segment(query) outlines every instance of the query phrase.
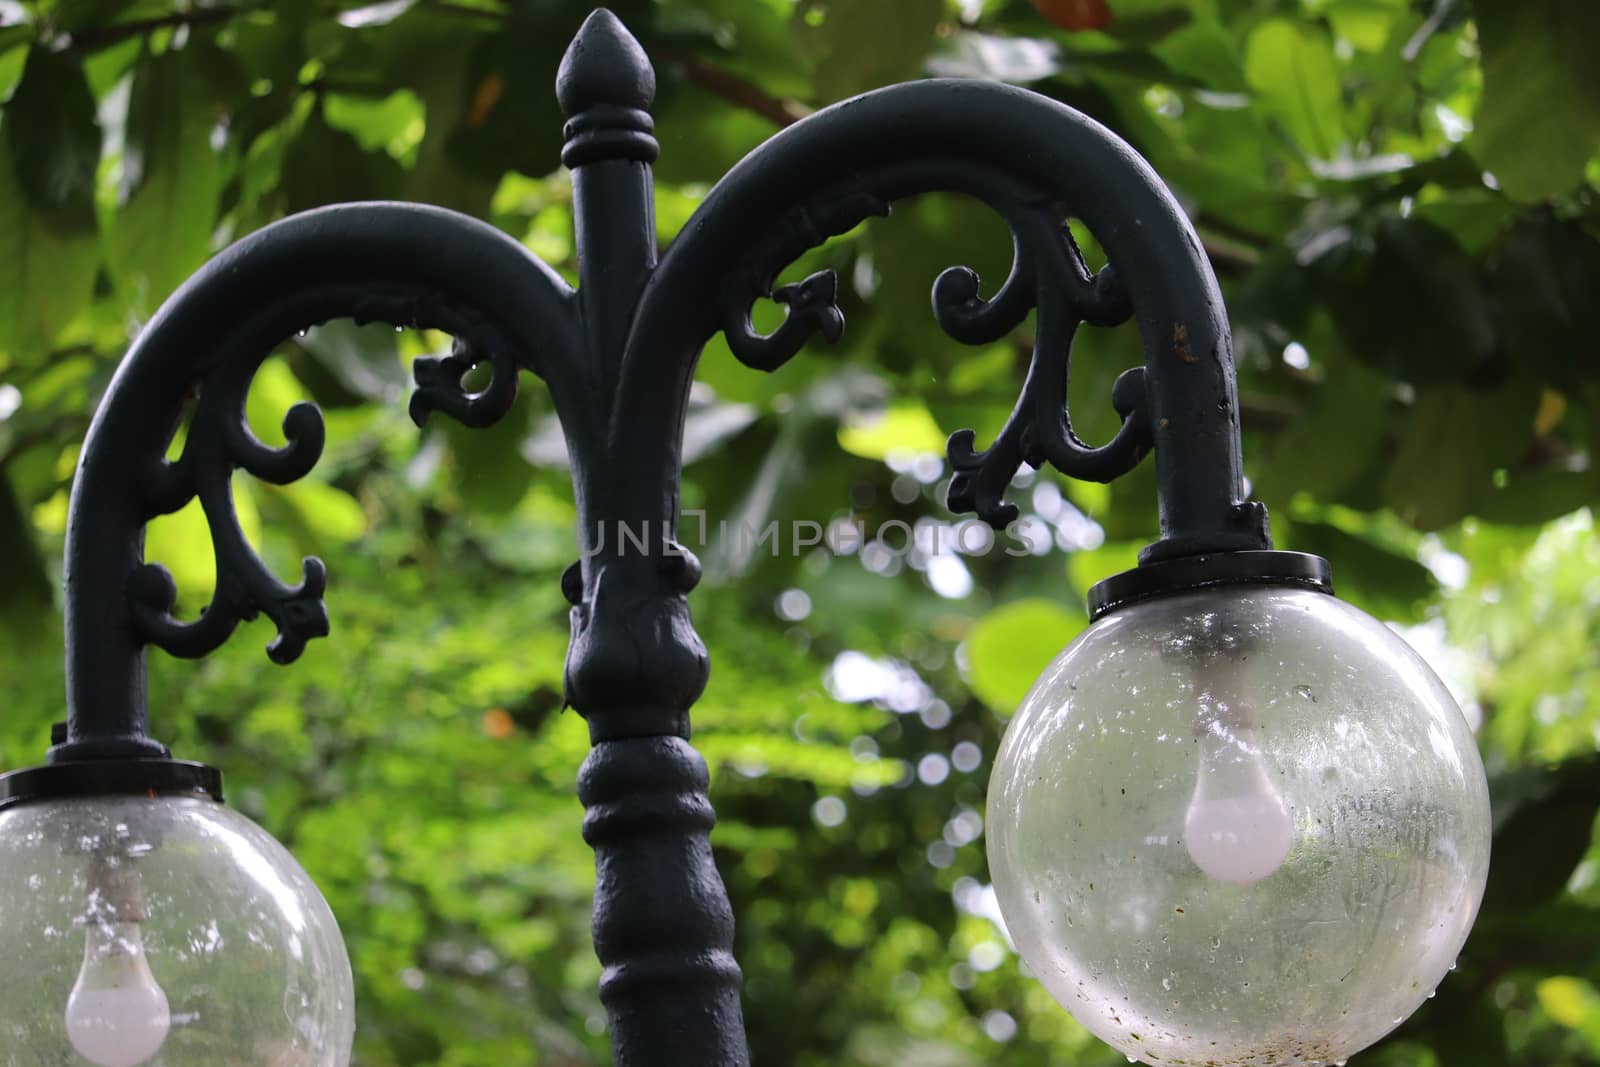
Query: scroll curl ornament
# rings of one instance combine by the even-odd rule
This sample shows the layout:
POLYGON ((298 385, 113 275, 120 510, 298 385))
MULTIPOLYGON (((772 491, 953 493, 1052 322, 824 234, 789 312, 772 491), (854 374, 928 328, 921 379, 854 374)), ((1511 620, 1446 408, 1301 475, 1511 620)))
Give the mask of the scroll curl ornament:
MULTIPOLYGON (((269 351, 250 352, 246 358, 217 360, 191 391, 192 418, 182 452, 176 460, 157 459, 143 480, 148 519, 174 512, 198 498, 208 524, 215 552, 216 580, 212 599, 194 622, 176 618, 177 587, 172 574, 160 563, 141 564, 130 576, 129 591, 134 623, 142 639, 180 657, 201 657, 221 646, 240 623, 267 614, 279 631, 266 650, 273 662, 286 665, 299 657, 310 640, 329 635, 330 623, 324 599, 328 572, 320 558, 303 559, 299 584, 287 585, 272 573, 242 531, 231 490, 232 473, 238 469, 272 485, 287 485, 308 475, 322 455, 327 434, 320 410, 309 402, 294 403, 282 420, 285 444, 276 448, 259 440, 244 415, 249 386, 269 351)), ((369 290, 351 308, 350 317, 359 325, 377 321, 403 327, 437 326, 456 333, 449 356, 418 358, 413 366, 418 386, 408 406, 411 417, 420 427, 432 411, 441 411, 472 427, 489 427, 511 408, 517 389, 517 363, 489 325, 463 308, 444 306, 436 296, 407 288, 369 290), (466 372, 483 363, 492 364, 493 376, 481 392, 469 393, 461 383, 466 372)))
POLYGON ((822 196, 788 213, 769 238, 759 243, 724 286, 721 306, 722 330, 735 357, 754 370, 774 371, 790 360, 815 335, 833 344, 842 337, 846 319, 837 301, 838 280, 832 269, 812 273, 800 282, 773 288, 778 272, 806 251, 852 229, 867 217, 888 215, 888 200, 868 191, 854 188, 836 196, 822 196), (751 313, 755 300, 768 297, 789 309, 785 319, 771 334, 759 334, 752 324, 751 313))
MULTIPOLYGON (((1058 211, 1009 183, 961 170, 956 177, 1003 215, 1012 231, 1014 263, 995 294, 983 298, 978 273, 963 265, 940 273, 932 288, 932 310, 942 330, 961 344, 989 345, 1012 333, 1037 307, 1038 329, 1030 369, 1018 401, 1004 428, 989 449, 976 450, 974 431, 961 429, 949 439, 948 456, 955 475, 947 496, 955 512, 973 512, 999 530, 1018 518, 1018 509, 1004 502, 1003 494, 1023 462, 1038 467, 1048 462, 1070 477, 1107 483, 1134 467, 1153 446, 1143 368, 1128 371, 1114 384, 1111 401, 1124 423, 1111 441, 1098 447, 1083 442, 1074 431, 1066 401, 1071 342, 1079 325, 1118 326, 1133 316, 1131 299, 1112 265, 1091 274, 1058 211)), ((722 328, 731 350, 746 366, 771 371, 786 363, 815 335, 833 343, 843 335, 844 315, 837 301, 837 278, 832 270, 817 272, 794 284, 773 289, 773 278, 807 250, 875 215, 887 215, 894 195, 871 190, 875 177, 891 189, 904 182, 905 168, 891 168, 881 176, 865 175, 843 189, 825 191, 788 213, 769 238, 757 244, 723 285, 722 328), (789 306, 789 315, 771 334, 758 334, 751 324, 751 303, 764 295, 789 306)))
POLYGON ((1071 344, 1080 323, 1112 327, 1129 320, 1134 309, 1112 265, 1090 274, 1067 226, 1037 217, 1013 221, 1017 256, 1011 275, 996 296, 986 302, 977 295, 977 275, 961 267, 946 271, 936 283, 933 296, 937 320, 949 334, 970 344, 992 343, 1007 334, 1036 306, 1039 313, 1032 359, 1018 402, 992 446, 977 451, 974 430, 960 430, 951 436, 946 450, 954 473, 946 498, 953 512, 973 512, 996 529, 1003 529, 1018 517, 1019 510, 1002 497, 1023 462, 1037 468, 1048 462, 1070 478, 1108 483, 1135 467, 1153 444, 1144 367, 1129 369, 1112 386, 1112 406, 1124 421, 1112 441, 1100 446, 1088 446, 1074 431, 1067 400, 1071 344))
POLYGON ((242 412, 250 375, 201 393, 184 450, 177 461, 159 460, 149 482, 150 517, 173 512, 198 497, 210 530, 216 558, 216 586, 210 603, 195 622, 182 622, 174 616, 178 588, 169 570, 159 563, 145 563, 131 575, 129 592, 135 623, 145 640, 181 657, 201 657, 223 644, 239 623, 267 613, 279 630, 267 651, 272 660, 283 665, 297 659, 310 639, 328 635, 330 625, 325 604, 326 568, 316 557, 302 561, 302 582, 290 587, 275 577, 253 549, 240 527, 229 481, 235 467, 271 484, 284 485, 306 476, 321 456, 326 438, 321 412, 311 403, 296 403, 282 420, 286 444, 278 449, 263 444, 250 430, 242 412))

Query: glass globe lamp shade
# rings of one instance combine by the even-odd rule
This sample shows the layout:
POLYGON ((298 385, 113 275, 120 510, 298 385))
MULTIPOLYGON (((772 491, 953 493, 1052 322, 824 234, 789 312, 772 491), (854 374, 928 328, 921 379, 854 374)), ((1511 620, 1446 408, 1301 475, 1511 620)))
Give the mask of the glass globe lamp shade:
POLYGON ((250 820, 210 798, 119 796, 44 799, 0 810, 0 1008, 0 1067, 216 1067, 225 1063, 257 1067, 347 1067, 353 1038, 353 988, 350 964, 334 916, 309 877, 285 849, 250 820))
POLYGON ((987 849, 1000 909, 1017 950, 1048 991, 1090 1031, 1131 1058, 1162 1067, 1312 1067, 1340 1063, 1393 1029, 1434 992, 1468 935, 1486 882, 1490 837, 1487 783, 1471 732, 1445 686, 1398 636, 1369 616, 1319 591, 1237 585, 1140 601, 1097 620, 1052 663, 1023 702, 1001 744, 988 794, 987 849))

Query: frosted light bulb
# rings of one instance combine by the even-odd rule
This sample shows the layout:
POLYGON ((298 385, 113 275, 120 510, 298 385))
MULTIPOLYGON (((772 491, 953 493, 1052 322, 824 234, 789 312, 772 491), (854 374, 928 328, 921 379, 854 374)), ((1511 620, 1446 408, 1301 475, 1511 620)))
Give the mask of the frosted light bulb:
POLYGON ((1282 797, 1273 786, 1247 727, 1226 728, 1221 720, 1212 718, 1198 739, 1200 759, 1194 794, 1185 813, 1184 840, 1188 854, 1202 871, 1215 880, 1248 886, 1277 871, 1293 846, 1293 823, 1282 797))
POLYGON ((170 1031, 171 1017, 167 996, 156 981, 147 961, 138 922, 91 921, 88 925, 82 968, 67 1003, 65 1019, 68 1038, 78 1053, 98 1067, 134 1067, 156 1055, 170 1031))

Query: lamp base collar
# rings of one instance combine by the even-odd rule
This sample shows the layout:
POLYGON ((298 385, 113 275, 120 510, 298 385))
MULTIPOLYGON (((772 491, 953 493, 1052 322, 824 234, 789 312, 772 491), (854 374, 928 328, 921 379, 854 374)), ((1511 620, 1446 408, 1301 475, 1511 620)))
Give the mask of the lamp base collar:
POLYGON ((185 796, 223 800, 222 775, 217 769, 197 762, 167 759, 121 759, 64 761, 15 771, 0 776, 0 810, 19 804, 62 798, 114 795, 185 796))
POLYGON ((1311 554, 1272 550, 1246 550, 1186 556, 1142 565, 1103 580, 1091 588, 1088 597, 1089 615, 1091 622, 1130 603, 1199 589, 1230 585, 1276 585, 1298 587, 1332 595, 1331 569, 1326 559, 1311 554))

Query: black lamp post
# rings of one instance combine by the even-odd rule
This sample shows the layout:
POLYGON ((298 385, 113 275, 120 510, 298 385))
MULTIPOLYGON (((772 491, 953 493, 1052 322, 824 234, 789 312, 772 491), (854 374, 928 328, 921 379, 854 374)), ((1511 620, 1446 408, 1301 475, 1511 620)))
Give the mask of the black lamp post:
MULTIPOLYGON (((1051 464, 1070 477, 1109 482, 1155 451, 1162 532, 1135 570, 1106 580, 1091 593, 1093 615, 1114 623, 1157 605, 1165 657, 1203 709, 1195 737, 1211 732, 1187 826, 1214 846, 1191 854, 1229 893, 1295 861, 1271 842, 1317 840, 1288 783, 1258 788, 1238 815, 1235 764, 1261 771, 1270 714, 1243 711, 1246 649, 1271 646, 1260 619, 1333 604, 1325 560, 1271 549, 1265 510, 1243 494, 1234 367, 1223 301, 1192 227, 1154 173, 1127 145, 1086 117, 1035 94, 994 84, 933 80, 871 92, 797 123, 751 154, 718 184, 659 261, 653 216, 652 70, 641 47, 607 11, 587 20, 562 63, 556 90, 568 119, 562 161, 572 169, 580 279, 576 291, 518 243, 481 222, 440 209, 392 202, 333 206, 272 224, 218 255, 168 301, 140 335, 109 387, 83 448, 68 519, 65 576, 68 712, 44 766, 0 777, 0 855, 25 815, 63 871, 60 929, 90 940, 61 1035, 61 1004, 39 1004, 34 1041, 70 1041, 91 1063, 218 1063, 202 1032, 225 1012, 197 1012, 190 1036, 151 975, 139 932, 183 887, 160 882, 160 853, 211 855, 190 840, 233 840, 242 830, 95 819, 85 797, 203 812, 222 795, 216 770, 175 759, 147 730, 143 647, 201 657, 224 643, 238 622, 265 612, 279 628, 268 655, 285 664, 328 630, 322 563, 308 558, 299 585, 277 581, 245 540, 232 507, 229 478, 237 468, 279 485, 306 475, 323 450, 323 420, 310 404, 285 414, 283 448, 253 438, 242 412, 251 377, 276 344, 303 328, 341 317, 447 331, 457 339, 449 357, 418 361, 410 413, 420 425, 435 410, 480 428, 507 413, 523 369, 545 380, 566 435, 580 522, 581 559, 561 579, 573 611, 566 698, 587 719, 594 748, 579 773, 585 836, 598 856, 593 930, 617 1063, 629 1065, 745 1065, 732 911, 711 857, 707 767, 689 743, 689 711, 707 681, 708 661, 687 607, 700 565, 675 539, 685 406, 701 347, 719 330, 745 365, 775 371, 816 336, 835 341, 844 325, 829 271, 774 290, 774 277, 803 252, 920 192, 950 190, 980 198, 1007 220, 1016 246, 1011 274, 986 298, 970 269, 951 267, 934 284, 931 309, 945 332, 968 345, 996 341, 1038 310, 1036 354, 1015 409, 994 444, 979 452, 970 430, 950 438, 951 506, 1002 528, 1017 514, 1001 497, 1020 464, 1051 464), (1111 400, 1124 422, 1112 442, 1092 448, 1076 437, 1065 408, 1068 345, 1079 322, 1110 326, 1135 316, 1146 363, 1118 379, 1111 400), (218 578, 212 604, 192 623, 175 619, 172 576, 141 558, 144 524, 199 497, 216 543, 218 578), (1064 226, 1070 214, 1096 234, 1113 266, 1090 275, 1064 226), (771 298, 788 306, 784 323, 765 336, 751 326, 752 303, 771 298), (193 416, 180 458, 165 453, 187 404, 193 416), (1249 610, 1224 617, 1206 607, 1218 588, 1249 610), (465 391, 462 375, 483 363, 494 373, 481 392, 465 391), (1194 823, 1216 813, 1244 821, 1215 830, 1194 823)), ((348 965, 319 931, 320 913, 301 917, 303 944, 285 956, 306 1003, 286 1036, 262 1035, 250 1062, 342 1066, 349 1051, 348 965)), ((1475 752, 1449 781, 1467 799, 1440 814, 1394 813, 1467 840, 1450 873, 1456 919, 1441 935, 1447 965, 1471 921, 1487 855, 1469 839, 1483 816, 1475 752)), ((1326 1046, 1255 1063, 1313 1063, 1376 1038, 1331 1028, 1326 1046)), ((1044 682, 1022 717, 1047 724, 1070 712, 1044 682)), ((1128 1049, 1124 1031, 1070 1003, 1096 1032, 1128 1049)), ((990 830, 1027 835, 1026 805, 1008 793, 1017 825, 990 830)), ((270 845, 239 837, 233 846, 282 862, 270 845)), ((311 889, 292 873, 275 876, 285 896, 311 889)), ((1458 757, 1458 729, 1438 757, 1458 757)))

